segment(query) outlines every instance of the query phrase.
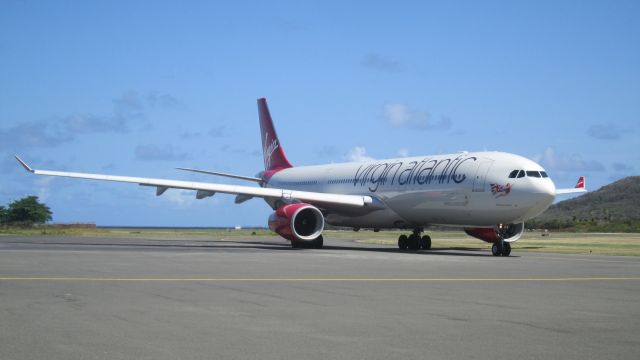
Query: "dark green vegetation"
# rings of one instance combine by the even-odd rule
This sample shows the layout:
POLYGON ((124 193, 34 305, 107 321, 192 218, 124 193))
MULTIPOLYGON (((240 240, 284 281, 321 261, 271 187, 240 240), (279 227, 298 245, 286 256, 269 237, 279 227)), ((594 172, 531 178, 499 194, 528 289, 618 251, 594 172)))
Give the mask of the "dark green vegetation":
POLYGON ((597 190, 572 199, 566 200, 553 205, 542 214, 526 223, 527 228, 543 228, 555 230, 594 232, 640 232, 640 176, 632 176, 616 181, 597 190))
POLYGON ((5 226, 10 226, 29 227, 38 224, 42 224, 52 219, 52 213, 48 206, 39 202, 37 196, 29 196, 15 201, 9 204, 7 208, 0 206, 0 225, 5 226))

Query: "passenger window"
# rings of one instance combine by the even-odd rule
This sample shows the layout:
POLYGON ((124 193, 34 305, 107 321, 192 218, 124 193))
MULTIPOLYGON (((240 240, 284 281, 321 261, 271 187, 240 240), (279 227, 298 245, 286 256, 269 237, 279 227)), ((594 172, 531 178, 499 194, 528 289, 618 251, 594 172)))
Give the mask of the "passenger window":
POLYGON ((537 171, 526 171, 527 176, 532 177, 539 178, 541 177, 539 172, 537 171))
POLYGON ((541 171, 540 173, 543 178, 547 178, 548 176, 546 172, 545 171, 541 171))
POLYGON ((523 170, 519 170, 519 172, 517 176, 517 178, 521 178, 525 176, 525 172, 523 170))
POLYGON ((509 175, 508 177, 511 178, 516 178, 517 174, 518 174, 519 170, 513 170, 509 175))

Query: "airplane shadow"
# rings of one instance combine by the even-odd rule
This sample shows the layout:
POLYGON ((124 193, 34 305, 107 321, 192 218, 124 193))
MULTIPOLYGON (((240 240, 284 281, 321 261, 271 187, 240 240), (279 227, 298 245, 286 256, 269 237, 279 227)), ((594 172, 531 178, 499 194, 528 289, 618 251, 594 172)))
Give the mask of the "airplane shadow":
MULTIPOLYGON (((206 249, 235 250, 249 249, 258 250, 297 251, 318 251, 317 249, 303 248, 293 248, 286 242, 279 243, 264 241, 207 240, 203 239, 190 239, 190 244, 169 243, 165 244, 159 242, 149 243, 142 243, 141 241, 155 241, 151 239, 134 239, 140 241, 130 243, 120 241, 114 242, 101 241, 97 242, 67 241, 30 241, 26 239, 21 241, 7 241, 6 244, 38 245, 42 246, 51 245, 57 246, 98 247, 142 248, 200 250, 206 249)), ((413 255, 432 256, 444 255, 449 256, 484 257, 494 257, 491 253, 483 249, 463 247, 435 247, 429 250, 402 250, 395 247, 377 247, 338 245, 326 245, 320 250, 325 251, 342 251, 388 253, 413 255)), ((161 240, 165 241, 180 241, 178 240, 161 240)), ((87 240, 96 240, 94 237, 87 240)), ((512 255, 509 257, 518 257, 512 255)))
MULTIPOLYGON (((394 247, 384 248, 370 248, 364 247, 342 246, 324 246, 322 250, 338 250, 361 251, 369 252, 394 253, 412 255, 437 256, 438 255, 479 257, 494 256, 489 252, 476 248, 454 247, 432 248, 428 250, 402 250, 394 247), (467 252, 460 252, 462 251, 469 251, 467 252)), ((313 249, 298 249, 301 250, 315 250, 313 249)))

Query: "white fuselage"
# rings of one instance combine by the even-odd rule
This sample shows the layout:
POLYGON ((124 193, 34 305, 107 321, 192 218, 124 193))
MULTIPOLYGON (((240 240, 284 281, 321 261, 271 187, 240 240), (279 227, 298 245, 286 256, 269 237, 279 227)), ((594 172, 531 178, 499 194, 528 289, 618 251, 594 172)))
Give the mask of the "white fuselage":
POLYGON ((535 162, 514 154, 498 152, 482 152, 464 153, 368 161, 364 162, 295 167, 282 170, 274 174, 264 186, 296 190, 370 196, 378 203, 377 207, 355 210, 346 208, 342 211, 332 211, 325 214, 326 221, 333 225, 368 228, 398 228, 424 226, 435 224, 467 226, 490 226, 501 224, 518 223, 540 214, 553 202, 555 195, 555 186, 542 167, 535 162), (531 176, 508 177, 515 170, 528 171, 531 176))

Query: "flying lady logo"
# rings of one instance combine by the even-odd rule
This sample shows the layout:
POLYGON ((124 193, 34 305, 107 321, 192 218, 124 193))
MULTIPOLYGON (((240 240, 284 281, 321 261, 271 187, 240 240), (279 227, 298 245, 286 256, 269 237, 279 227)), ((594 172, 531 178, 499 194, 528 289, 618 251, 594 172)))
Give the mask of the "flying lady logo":
POLYGON ((505 185, 503 185, 491 183, 491 185, 490 183, 492 195, 493 194, 497 197, 505 196, 509 194, 511 190, 511 185, 512 184, 508 183, 505 185))
POLYGON ((265 133, 264 149, 263 150, 265 165, 265 169, 270 169, 271 162, 271 158, 274 151, 279 148, 278 142, 277 139, 273 139, 270 144, 268 138, 268 133, 265 133))

